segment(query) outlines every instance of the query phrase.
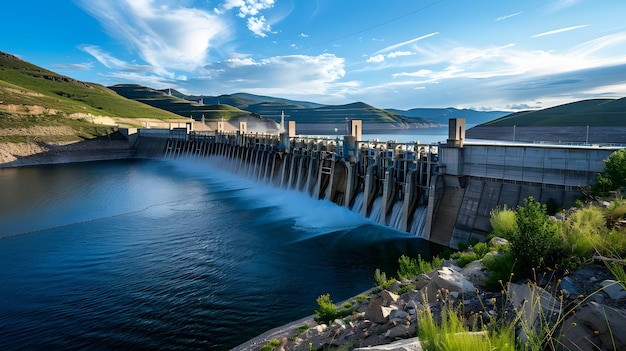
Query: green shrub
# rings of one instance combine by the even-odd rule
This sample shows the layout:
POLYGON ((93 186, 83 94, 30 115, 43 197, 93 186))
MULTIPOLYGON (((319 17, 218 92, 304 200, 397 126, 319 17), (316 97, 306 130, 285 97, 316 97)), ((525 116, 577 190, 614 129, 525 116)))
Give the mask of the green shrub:
POLYGON ((396 279, 394 278, 387 279, 386 273, 381 271, 377 268, 375 271, 374 278, 376 286, 380 286, 381 288, 386 290, 390 288, 396 281, 396 279))
POLYGON ((468 264, 472 262, 480 259, 481 257, 474 252, 469 251, 471 252, 457 252, 459 253, 454 254, 452 258, 456 259, 456 264, 457 266, 462 268, 466 266, 468 264))
POLYGON ((492 249, 487 243, 483 242, 479 242, 474 245, 469 247, 466 251, 458 251, 451 255, 452 259, 456 260, 456 265, 462 268, 468 264, 474 261, 482 259, 492 249))
POLYGON ((399 279, 410 279, 414 278, 420 274, 424 273, 428 273, 439 267, 443 264, 443 259, 436 256, 433 258, 431 262, 426 261, 421 258, 421 255, 418 254, 417 260, 404 255, 401 256, 398 261, 399 265, 397 275, 399 279))
POLYGON ((347 316, 352 314, 353 310, 349 309, 338 309, 336 305, 331 301, 330 294, 326 294, 320 296, 316 299, 319 309, 315 310, 316 315, 317 315, 314 319, 316 322, 322 324, 322 323, 330 325, 335 319, 339 319, 347 316))
POLYGON ((357 303, 362 303, 366 301, 368 299, 367 296, 363 295, 364 294, 360 294, 355 297, 357 303))
POLYGON ((561 230, 563 243, 569 255, 587 258, 592 256, 596 247, 600 247, 604 238, 608 233, 605 218, 601 210, 596 207, 589 206, 579 209, 574 213, 565 221, 561 223, 561 230))
POLYGON ((416 287, 415 285, 411 284, 403 286, 397 291, 398 296, 399 295, 401 295, 405 293, 415 289, 416 287))
POLYGON ((490 272, 485 282, 486 287, 490 290, 495 291, 502 289, 507 282, 516 279, 515 274, 516 263, 514 256, 510 253, 510 248, 508 245, 502 249, 500 255, 493 255, 483 258, 483 265, 486 270, 490 272))
POLYGON ((606 218, 607 224, 609 227, 613 227, 617 225, 619 220, 626 218, 626 204, 616 201, 612 206, 607 209, 607 213, 606 218))
POLYGON ((317 315, 315 319, 318 323, 324 323, 329 324, 337 318, 338 314, 336 305, 333 304, 330 298, 330 294, 326 294, 318 297, 316 300, 320 309, 314 310, 317 315))
POLYGON ((280 346, 280 341, 277 339, 272 339, 271 341, 264 345, 261 349, 261 351, 272 351, 276 349, 276 348, 280 346))
POLYGON ((478 243, 477 243, 471 247, 471 251, 473 252, 480 258, 484 257, 490 250, 490 248, 488 244, 484 242, 480 242, 478 243))
POLYGON ((505 207, 503 208, 498 208, 491 211, 490 216, 490 223, 493 230, 492 232, 494 236, 497 236, 508 239, 517 231, 517 226, 516 215, 515 211, 509 209, 505 207))
POLYGON ((558 232, 558 228, 555 222, 548 217, 545 205, 542 205, 531 196, 524 200, 524 206, 520 206, 516 209, 515 214, 517 228, 511 232, 509 240, 511 247, 511 251, 517 262, 520 272, 523 273, 523 277, 532 277, 532 273, 535 268, 542 269, 548 267, 553 267, 559 258, 558 254, 561 242, 558 232))

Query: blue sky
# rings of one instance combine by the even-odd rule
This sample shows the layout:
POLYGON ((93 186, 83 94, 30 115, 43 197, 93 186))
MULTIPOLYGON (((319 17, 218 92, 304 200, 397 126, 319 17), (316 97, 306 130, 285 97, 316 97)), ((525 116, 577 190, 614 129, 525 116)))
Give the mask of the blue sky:
POLYGON ((242 92, 329 104, 341 104, 362 101, 381 108, 450 107, 490 110, 514 110, 547 107, 588 98, 617 98, 626 96, 626 0, 528 0, 522 1, 468 0, 218 0, 10 0, 3 3, 0 19, 3 33, 0 37, 0 50, 16 55, 27 61, 73 78, 102 84, 135 83, 155 88, 174 88, 188 94, 216 95, 242 92))

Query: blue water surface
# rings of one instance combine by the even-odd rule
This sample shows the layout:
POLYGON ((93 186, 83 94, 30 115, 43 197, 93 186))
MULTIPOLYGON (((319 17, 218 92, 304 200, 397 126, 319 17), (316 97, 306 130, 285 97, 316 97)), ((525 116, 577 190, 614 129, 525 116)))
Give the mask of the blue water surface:
POLYGON ((267 330, 313 313, 317 296, 328 293, 336 303, 372 287, 375 267, 394 274, 399 254, 430 256, 429 246, 420 239, 377 225, 346 209, 292 190, 279 189, 221 170, 219 164, 206 160, 180 161, 131 160, 81 163, 0 170, 0 350, 227 350, 267 330))

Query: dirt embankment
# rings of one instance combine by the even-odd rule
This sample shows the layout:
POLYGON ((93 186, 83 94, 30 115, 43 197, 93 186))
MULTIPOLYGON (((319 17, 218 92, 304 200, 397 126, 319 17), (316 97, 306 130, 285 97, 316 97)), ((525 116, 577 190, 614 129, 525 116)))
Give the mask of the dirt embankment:
MULTIPOLYGON (((126 158, 132 155, 131 144, 117 133, 89 140, 85 140, 81 137, 80 132, 68 125, 57 125, 53 126, 38 125, 21 127, 0 128, 0 168, 45 164, 101 160, 126 158)), ((81 119, 94 124, 109 127, 113 130, 120 127, 137 127, 166 128, 183 126, 190 120, 184 118, 169 120, 159 120, 147 118, 130 118, 103 116, 98 116, 86 113, 78 113, 66 114, 57 110, 35 105, 20 105, 4 104, 0 103, 0 112, 8 113, 8 118, 20 119, 29 116, 50 115, 63 116, 68 119, 81 119)), ((194 122, 194 128, 200 130, 207 127, 194 122)))
POLYGON ((28 142, 24 143, 0 143, 0 168, 27 166, 49 164, 94 161, 103 160, 122 159, 132 157, 132 149, 127 140, 116 138, 102 138, 98 139, 77 142, 61 143, 28 142))

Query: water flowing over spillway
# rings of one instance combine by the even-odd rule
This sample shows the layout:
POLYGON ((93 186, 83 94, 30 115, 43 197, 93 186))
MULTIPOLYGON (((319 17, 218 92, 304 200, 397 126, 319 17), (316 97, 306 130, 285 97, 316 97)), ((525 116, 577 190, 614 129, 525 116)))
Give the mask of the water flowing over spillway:
POLYGON ((278 138, 270 135, 264 136, 241 134, 223 134, 173 133, 167 141, 163 154, 166 159, 183 159, 201 161, 208 159, 219 163, 219 168, 261 183, 272 185, 279 189, 293 189, 308 194, 315 199, 324 199, 353 210, 357 207, 362 215, 382 225, 422 237, 429 220, 427 208, 436 158, 437 146, 391 142, 357 142, 354 136, 346 136, 344 140, 337 139, 297 138, 290 139, 283 135, 278 138))
POLYGON ((341 301, 372 287, 375 267, 394 274, 400 254, 430 256, 431 247, 411 234, 390 229, 362 216, 359 211, 314 198, 300 190, 281 188, 262 182, 257 169, 243 175, 225 168, 226 159, 185 159, 97 162, 0 170, 0 193, 4 194, 0 208, 0 321, 0 350, 44 349, 227 350, 269 329, 313 313, 318 295, 329 293, 334 301, 341 301))

